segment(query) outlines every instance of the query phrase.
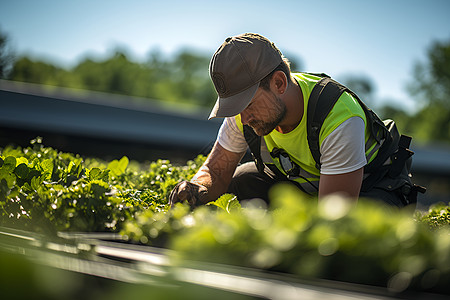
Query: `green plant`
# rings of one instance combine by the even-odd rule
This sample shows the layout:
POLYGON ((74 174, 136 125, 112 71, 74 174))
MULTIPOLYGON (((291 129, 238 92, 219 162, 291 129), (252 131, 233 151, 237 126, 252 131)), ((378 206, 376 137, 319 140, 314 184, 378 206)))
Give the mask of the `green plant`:
POLYGON ((110 231, 119 232, 130 241, 173 249, 170 259, 176 264, 182 264, 188 260, 213 262, 292 274, 302 278, 318 278, 382 286, 396 292, 407 289, 448 293, 447 283, 450 279, 450 244, 449 207, 443 204, 436 205, 424 213, 415 213, 405 209, 399 209, 362 199, 355 206, 342 197, 330 197, 317 204, 317 198, 306 197, 291 186, 279 185, 270 190, 271 206, 257 199, 239 203, 234 195, 226 194, 209 204, 192 210, 187 204, 179 203, 169 210, 167 199, 172 188, 181 180, 190 180, 205 159, 202 155, 182 166, 174 166, 167 160, 145 163, 134 162, 125 157, 109 162, 58 151, 42 145, 42 139, 36 138, 28 148, 6 147, 0 151, 0 225, 17 227, 47 233, 59 231, 110 231))
POLYGON ((414 220, 411 211, 389 207, 363 198, 355 207, 347 199, 335 196, 324 199, 317 206, 317 199, 309 198, 290 186, 278 185, 271 191, 271 205, 268 209, 258 200, 242 203, 242 209, 227 210, 227 205, 233 201, 231 196, 225 196, 212 206, 203 206, 191 211, 188 206, 180 204, 168 212, 141 212, 136 219, 128 220, 122 233, 135 240, 155 246, 155 240, 164 241, 165 245, 174 250, 172 257, 173 261, 182 264, 186 261, 204 261, 294 274, 302 278, 317 278, 388 287, 393 292, 399 292, 406 289, 448 292, 447 282, 450 276, 450 232, 448 227, 444 226, 434 230, 429 229, 428 224, 414 220))
POLYGON ((44 147, 40 138, 31 141, 31 146, 23 149, 8 146, 0 151, 0 225, 5 225, 47 232, 54 232, 59 230, 80 231, 118 231, 123 222, 133 217, 136 212, 143 210, 167 211, 167 197, 179 178, 190 179, 204 158, 200 157, 183 167, 172 166, 168 160, 160 160, 153 162, 148 166, 130 162, 126 156, 108 163, 92 158, 84 159, 78 155, 63 153, 49 147, 44 147))
POLYGON ((440 202, 431 206, 427 212, 418 212, 414 215, 418 221, 429 225, 433 229, 441 228, 447 226, 445 227, 450 227, 450 207, 444 203, 440 202))

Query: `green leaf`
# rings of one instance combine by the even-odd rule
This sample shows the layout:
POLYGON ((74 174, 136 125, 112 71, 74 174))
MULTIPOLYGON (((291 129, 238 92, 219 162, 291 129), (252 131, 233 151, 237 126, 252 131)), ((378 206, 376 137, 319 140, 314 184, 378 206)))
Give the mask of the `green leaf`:
POLYGON ((112 175, 118 176, 123 174, 125 171, 129 163, 129 159, 125 156, 124 156, 119 160, 115 160, 111 161, 108 165, 108 169, 111 170, 112 175))
POLYGON ((99 178, 102 173, 102 171, 98 168, 94 168, 89 171, 89 179, 92 180, 99 179, 99 178))
POLYGON ((226 194, 224 195, 223 195, 216 200, 210 202, 206 204, 209 205, 213 205, 218 207, 224 210, 226 210, 226 209, 228 202, 227 194, 226 194))
MULTIPOLYGON (((8 171, 8 170, 3 168, 1 169, 0 170, 0 180, 5 180, 9 189, 10 189, 15 185, 16 181, 16 176, 8 171)), ((6 160, 5 161, 6 163, 6 160)))
POLYGON ((237 197, 233 195, 234 196, 228 203, 227 208, 227 212, 231 213, 237 211, 239 211, 241 208, 240 202, 238 201, 237 197))
POLYGON ((0 201, 5 201, 6 199, 6 197, 9 192, 10 188, 9 189, 8 184, 6 180, 6 179, 0 177, 0 201))
POLYGON ((39 190, 40 186, 42 182, 42 180, 40 176, 36 176, 31 179, 31 188, 36 191, 39 190))
POLYGON ((29 174, 29 170, 28 166, 24 163, 21 163, 16 167, 14 171, 16 175, 20 178, 24 179, 27 178, 28 174, 29 174))
POLYGON ((24 164, 28 165, 28 159, 25 157, 19 157, 17 158, 16 159, 16 164, 19 165, 23 163, 24 164))
POLYGON ((75 167, 75 163, 72 161, 71 160, 68 166, 67 171, 69 173, 71 173, 73 167, 75 167))
POLYGON ((103 181, 97 180, 95 180, 90 183, 90 188, 95 197, 98 198, 104 196, 105 193, 110 190, 110 188, 108 184, 103 181))
POLYGON ((235 195, 231 194, 224 194, 215 201, 210 202, 206 205, 214 205, 230 213, 233 211, 240 210, 241 206, 235 195))
POLYGON ((106 170, 103 170, 99 176, 99 179, 106 181, 108 181, 110 170, 108 169, 104 169, 106 170))
POLYGON ((42 169, 45 174, 52 174, 53 170, 53 163, 52 159, 46 159, 40 163, 40 165, 42 169))
POLYGON ((7 156, 9 157, 6 157, 3 164, 2 169, 11 172, 13 172, 16 166, 16 158, 12 156, 7 156))
POLYGON ((118 160, 114 160, 110 162, 107 167, 111 172, 111 174, 116 176, 120 175, 120 171, 118 165, 118 160))
POLYGON ((128 157, 124 156, 119 160, 119 167, 122 172, 123 173, 124 173, 129 163, 129 161, 128 157))
POLYGON ((73 161, 73 160, 69 163, 67 171, 69 175, 70 173, 78 178, 83 169, 82 162, 82 160, 77 160, 73 161))

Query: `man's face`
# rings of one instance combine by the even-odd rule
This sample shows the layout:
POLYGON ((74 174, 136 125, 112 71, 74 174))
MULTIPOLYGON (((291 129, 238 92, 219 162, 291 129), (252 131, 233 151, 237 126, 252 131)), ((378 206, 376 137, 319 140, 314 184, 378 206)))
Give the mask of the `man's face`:
POLYGON ((269 90, 265 90, 260 87, 248 106, 241 112, 241 120, 244 125, 250 125, 257 135, 262 136, 266 135, 273 131, 283 119, 286 113, 286 107, 284 103, 276 94, 269 90))

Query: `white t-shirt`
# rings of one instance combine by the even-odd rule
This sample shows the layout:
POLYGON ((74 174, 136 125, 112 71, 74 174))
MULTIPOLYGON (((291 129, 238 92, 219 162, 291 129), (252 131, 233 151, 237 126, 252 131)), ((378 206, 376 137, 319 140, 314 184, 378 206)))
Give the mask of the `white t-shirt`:
MULTIPOLYGON (((354 171, 366 165, 365 146, 365 128, 364 121, 359 117, 352 117, 345 121, 326 137, 320 147, 321 157, 321 174, 330 175, 341 174, 354 171)), ((241 153, 246 151, 248 146, 245 140, 243 133, 239 130, 234 117, 224 118, 218 134, 217 141, 222 147, 229 151, 237 153, 241 153)))

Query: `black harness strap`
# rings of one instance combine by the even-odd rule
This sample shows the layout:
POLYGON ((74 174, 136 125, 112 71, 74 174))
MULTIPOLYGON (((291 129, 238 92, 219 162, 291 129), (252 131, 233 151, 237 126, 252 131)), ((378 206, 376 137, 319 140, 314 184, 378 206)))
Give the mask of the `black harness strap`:
MULTIPOLYGON (((320 74, 320 76, 327 76, 321 79, 314 87, 310 96, 307 109, 307 132, 309 147, 313 157, 316 163, 316 167, 320 170, 320 157, 319 134, 323 123, 342 93, 348 89, 330 78, 325 74, 320 74)), ((264 173, 264 164, 261 155, 261 137, 257 136, 249 125, 243 125, 244 136, 249 147, 259 172, 264 173)))
MULTIPOLYGON (((243 125, 244 136, 252 154, 255 164, 259 173, 268 175, 270 177, 274 176, 279 180, 289 181, 289 179, 286 175, 281 172, 274 164, 264 164, 261 155, 261 137, 256 134, 251 127, 247 125, 243 125), (271 171, 272 171, 273 175, 269 172, 266 172, 266 167, 271 171)), ((306 192, 296 181, 291 181, 300 189, 306 193, 306 192)))
POLYGON ((310 151, 316 163, 316 167, 320 170, 320 155, 319 134, 324 121, 341 95, 347 88, 328 77, 326 78, 322 78, 314 87, 309 98, 307 110, 307 134, 310 151), (320 98, 320 104, 318 103, 320 98))
POLYGON ((391 178, 394 178, 398 176, 401 172, 406 162, 414 153, 413 151, 409 150, 409 148, 412 138, 408 136, 402 135, 400 138, 398 145, 398 149, 391 158, 392 160, 392 165, 388 173, 391 178))
MULTIPOLYGON (((343 92, 347 92, 358 101, 366 116, 366 120, 373 137, 379 142, 384 139, 384 146, 380 148, 376 157, 372 162, 365 167, 365 173, 370 173, 375 171, 382 166, 385 161, 395 152, 398 146, 398 137, 394 137, 388 132, 393 131, 386 126, 377 115, 362 102, 356 94, 343 85, 328 77, 322 79, 313 87, 308 104, 308 110, 307 129, 309 146, 316 163, 316 167, 320 170, 320 155, 319 137, 321 126, 335 104, 343 92)), ((388 126, 395 126, 395 122, 391 122, 388 126)))
POLYGON ((249 147, 251 152, 257 168, 260 173, 264 173, 264 169, 265 167, 263 161, 261 157, 261 137, 256 134, 250 126, 244 124, 243 128, 244 136, 247 143, 249 147))
MULTIPOLYGON (((412 138, 403 135, 400 137, 393 121, 385 124, 377 115, 360 100, 358 96, 346 87, 332 79, 327 74, 320 74, 312 73, 310 74, 322 77, 314 87, 310 95, 306 112, 307 122, 307 134, 308 144, 312 155, 316 163, 316 167, 320 170, 320 148, 319 141, 320 131, 324 121, 343 92, 347 92, 355 98, 362 108, 366 116, 370 132, 377 142, 379 142, 384 139, 383 143, 379 150, 377 155, 369 164, 365 166, 364 171, 370 174, 363 182, 362 191, 369 190, 382 178, 387 174, 392 178, 398 176, 413 153, 408 149, 412 138), (383 164, 389 158, 393 159, 393 164, 384 166, 383 164), (398 133, 392 136, 391 132, 398 133)), ((257 135, 249 125, 243 125, 244 136, 252 154, 259 173, 265 173, 265 166, 267 166, 279 178, 288 179, 275 165, 266 165, 261 158, 261 137, 257 135)), ((425 188, 412 185, 412 192, 409 197, 411 203, 417 196, 417 192, 424 192, 425 188)))

